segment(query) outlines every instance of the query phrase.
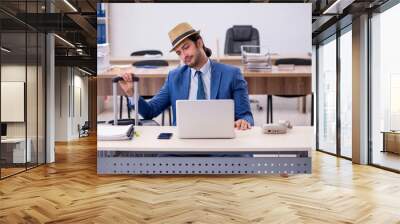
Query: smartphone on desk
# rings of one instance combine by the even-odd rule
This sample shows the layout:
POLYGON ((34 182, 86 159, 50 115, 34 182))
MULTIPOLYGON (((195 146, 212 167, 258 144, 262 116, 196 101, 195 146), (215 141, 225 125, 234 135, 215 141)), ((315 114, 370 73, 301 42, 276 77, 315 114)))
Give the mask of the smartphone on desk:
POLYGON ((170 139, 171 138, 173 134, 171 133, 160 133, 158 137, 156 138, 161 139, 170 139))

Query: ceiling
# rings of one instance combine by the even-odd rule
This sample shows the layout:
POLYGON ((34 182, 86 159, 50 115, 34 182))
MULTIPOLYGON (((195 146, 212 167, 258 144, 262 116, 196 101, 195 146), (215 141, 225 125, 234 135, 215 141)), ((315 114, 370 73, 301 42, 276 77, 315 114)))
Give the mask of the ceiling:
MULTIPOLYGON (((78 66, 90 71, 94 74, 96 73, 96 50, 97 46, 96 41, 96 26, 97 22, 96 13, 96 0, 27 0, 0 0, 0 27, 2 32, 1 39, 2 46, 12 50, 1 60, 16 61, 22 61, 27 54, 29 60, 36 55, 37 47, 42 48, 44 44, 37 45, 36 35, 46 32, 56 33, 59 36, 55 38, 55 43, 56 65, 61 65, 78 66), (24 35, 26 31, 29 35, 24 35)), ((1 55, 6 55, 3 51, 1 55)))

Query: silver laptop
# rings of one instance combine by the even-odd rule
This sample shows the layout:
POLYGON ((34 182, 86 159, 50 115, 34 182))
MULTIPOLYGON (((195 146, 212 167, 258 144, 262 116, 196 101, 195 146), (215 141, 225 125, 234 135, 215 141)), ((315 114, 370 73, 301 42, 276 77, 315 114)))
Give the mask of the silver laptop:
POLYGON ((235 138, 234 125, 234 104, 233 100, 176 100, 178 138, 235 138))

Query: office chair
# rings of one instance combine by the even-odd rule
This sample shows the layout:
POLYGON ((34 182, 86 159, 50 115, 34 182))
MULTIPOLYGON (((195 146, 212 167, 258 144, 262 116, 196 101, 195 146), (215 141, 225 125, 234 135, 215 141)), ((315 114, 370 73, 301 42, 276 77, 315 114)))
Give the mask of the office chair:
POLYGON ((158 55, 163 56, 163 53, 161 51, 157 50, 142 50, 140 51, 136 51, 131 53, 131 56, 137 56, 152 55, 158 55))
MULTIPOLYGON (((260 43, 258 30, 250 25, 234 25, 234 26, 228 29, 226 33, 225 46, 224 53, 227 55, 241 55, 241 46, 244 45, 259 45, 260 43)), ((258 100, 250 99, 250 103, 255 103, 258 111, 262 111, 263 109, 258 100)), ((258 50, 260 49, 256 49, 254 50, 258 50)), ((254 52, 257 53, 259 52, 254 52)))
MULTIPOLYGON (((157 67, 167 66, 169 65, 168 61, 164 60, 142 60, 133 63, 133 66, 136 67, 150 68, 157 67)), ((121 96, 120 99, 120 119, 122 119, 122 112, 123 96, 121 96)), ((126 97, 128 113, 128 118, 130 119, 131 108, 130 107, 128 101, 128 97, 126 97)), ((171 109, 170 107, 166 110, 168 110, 169 120, 169 125, 173 124, 172 123, 171 113, 171 109)), ((165 124, 165 112, 163 112, 162 115, 162 126, 166 125, 165 124)), ((145 99, 150 99, 154 96, 141 96, 145 99)))
POLYGON ((83 137, 87 137, 89 134, 90 124, 89 126, 89 121, 85 121, 85 122, 80 128, 80 125, 78 124, 79 138, 83 137))
POLYGON ((133 66, 136 67, 158 67, 167 66, 169 65, 168 61, 164 60, 141 60, 133 63, 133 66))
POLYGON ((234 25, 234 26, 228 29, 226 33, 225 45, 224 52, 227 55, 241 55, 241 46, 244 45, 260 45, 260 41, 259 34, 258 30, 250 25, 234 25))
POLYGON ((276 59, 275 63, 276 65, 285 64, 302 65, 304 66, 311 65, 311 59, 301 58, 279 58, 281 59, 276 59))
MULTIPOLYGON (((274 96, 286 98, 292 98, 305 97, 308 95, 267 95, 267 123, 273 123, 273 104, 272 97, 274 96)), ((311 59, 297 58, 280 58, 282 59, 278 59, 275 61, 275 65, 288 64, 298 65, 305 66, 310 66, 311 64, 311 59)), ((311 93, 311 126, 315 125, 314 124, 314 119, 313 121, 314 115, 314 93, 311 93)))

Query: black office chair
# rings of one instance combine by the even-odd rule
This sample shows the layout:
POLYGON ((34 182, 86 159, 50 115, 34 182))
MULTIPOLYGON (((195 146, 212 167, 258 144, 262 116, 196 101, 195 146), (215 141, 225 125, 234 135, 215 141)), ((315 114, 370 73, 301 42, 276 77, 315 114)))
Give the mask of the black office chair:
MULTIPOLYGON (((225 46, 224 53, 227 55, 241 55, 241 46, 244 45, 259 45, 260 43, 259 34, 258 30, 250 25, 234 25, 234 26, 228 29, 226 33, 225 46)), ((258 111, 262 111, 263 109, 258 100, 250 99, 250 103, 255 103, 258 111)), ((258 48, 254 48, 254 53, 258 53, 259 49, 258 48)))
MULTIPOLYGON (((274 96, 288 98, 292 98, 305 97, 308 95, 267 95, 267 123, 273 123, 273 104, 272 97, 274 96)), ((278 59, 275 61, 275 65, 288 64, 298 65, 303 66, 310 66, 311 64, 311 59, 299 58, 280 58, 282 59, 278 59)), ((314 124, 314 93, 311 93, 311 126, 315 125, 314 124)))
MULTIPOLYGON (((241 53, 241 46, 244 45, 260 45, 260 41, 259 34, 258 30, 250 25, 234 25, 234 26, 228 29, 226 33, 225 46, 224 53, 228 55, 240 55, 241 53)), ((254 50, 258 50, 260 49, 256 49, 254 50)))
POLYGON ((160 67, 167 66, 169 65, 168 61, 164 60, 141 60, 133 63, 133 66, 136 67, 160 67))
POLYGON ((157 50, 142 50, 140 51, 136 51, 131 53, 131 56, 137 56, 152 55, 158 55, 163 56, 163 53, 161 51, 157 50))
POLYGON ((276 59, 275 63, 276 65, 285 64, 301 65, 306 66, 311 65, 311 59, 301 58, 279 58, 281 59, 276 59))
POLYGON ((89 134, 90 124, 89 126, 89 121, 85 121, 85 122, 81 127, 78 123, 78 128, 79 138, 83 137, 87 137, 89 134))

